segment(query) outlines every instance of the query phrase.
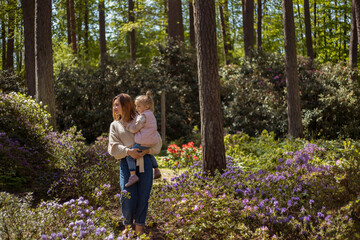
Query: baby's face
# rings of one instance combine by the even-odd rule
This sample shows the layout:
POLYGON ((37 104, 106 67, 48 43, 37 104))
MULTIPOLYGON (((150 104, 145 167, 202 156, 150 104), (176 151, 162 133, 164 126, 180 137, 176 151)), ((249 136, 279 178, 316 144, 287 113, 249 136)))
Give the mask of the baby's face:
POLYGON ((137 112, 140 113, 141 113, 148 109, 147 106, 144 105, 144 104, 136 102, 135 104, 137 112))

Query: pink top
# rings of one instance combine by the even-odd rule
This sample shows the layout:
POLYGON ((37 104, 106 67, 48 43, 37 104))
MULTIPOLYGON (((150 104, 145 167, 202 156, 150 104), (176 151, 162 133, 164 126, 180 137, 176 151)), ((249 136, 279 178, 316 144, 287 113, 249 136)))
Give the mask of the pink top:
POLYGON ((135 143, 142 144, 140 145, 150 147, 158 143, 157 124, 156 119, 152 111, 149 110, 145 110, 145 111, 138 115, 137 115, 135 119, 131 124, 127 125, 126 129, 131 132, 136 134, 135 135, 135 143))

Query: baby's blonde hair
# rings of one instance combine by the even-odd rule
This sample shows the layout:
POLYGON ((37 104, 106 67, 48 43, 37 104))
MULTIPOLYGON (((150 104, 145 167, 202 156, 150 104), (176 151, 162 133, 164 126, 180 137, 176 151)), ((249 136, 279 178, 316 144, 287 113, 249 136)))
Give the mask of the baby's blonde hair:
POLYGON ((136 97, 135 102, 135 103, 139 103, 142 104, 147 107, 150 111, 154 112, 154 104, 153 100, 151 96, 151 92, 147 90, 146 95, 141 95, 136 97))

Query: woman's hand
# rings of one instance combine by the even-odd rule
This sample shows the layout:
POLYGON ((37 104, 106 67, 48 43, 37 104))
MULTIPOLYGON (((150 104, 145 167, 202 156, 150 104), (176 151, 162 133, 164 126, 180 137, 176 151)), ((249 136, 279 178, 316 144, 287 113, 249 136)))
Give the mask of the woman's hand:
POLYGON ((128 153, 128 155, 135 159, 137 159, 143 156, 143 152, 138 152, 141 150, 137 148, 135 149, 129 149, 127 153, 128 153))

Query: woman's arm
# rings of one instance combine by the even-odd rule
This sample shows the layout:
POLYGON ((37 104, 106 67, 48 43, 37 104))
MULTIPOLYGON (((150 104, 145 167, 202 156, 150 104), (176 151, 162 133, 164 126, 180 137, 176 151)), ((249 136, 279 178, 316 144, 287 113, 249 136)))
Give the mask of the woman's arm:
POLYGON ((118 130, 116 125, 114 122, 110 125, 109 138, 108 149, 108 153, 118 159, 120 159, 126 157, 129 150, 129 148, 124 145, 121 140, 117 137, 118 135, 118 130))
MULTIPOLYGON (((148 154, 154 155, 155 154, 159 154, 161 150, 162 146, 162 140, 160 135, 157 131, 158 141, 158 143, 154 146, 149 149, 148 150, 148 154)), ((147 154, 146 152, 144 155, 147 154)), ((143 151, 144 153, 144 150, 143 151)))

